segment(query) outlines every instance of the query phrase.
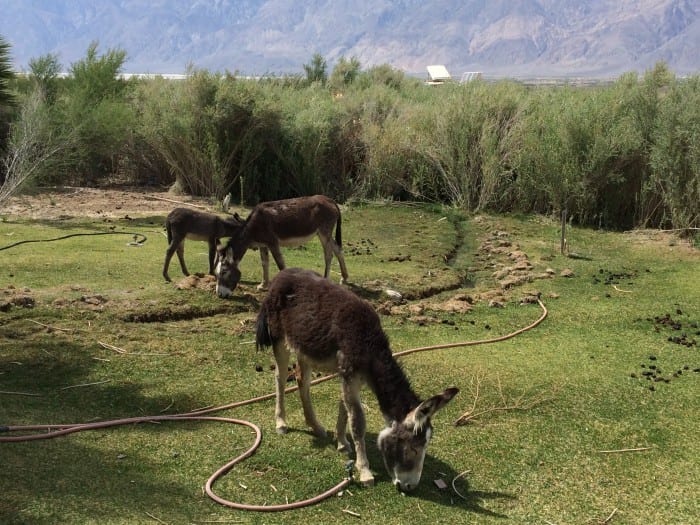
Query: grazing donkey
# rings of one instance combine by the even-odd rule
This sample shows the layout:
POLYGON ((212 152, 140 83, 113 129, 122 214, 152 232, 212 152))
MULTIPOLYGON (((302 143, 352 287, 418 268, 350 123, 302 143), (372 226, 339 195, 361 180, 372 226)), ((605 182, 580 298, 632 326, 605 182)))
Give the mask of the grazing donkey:
POLYGON ((317 419, 310 400, 311 367, 339 373, 341 381, 341 399, 336 430, 339 451, 350 451, 346 433, 348 418, 356 453, 356 464, 362 484, 372 486, 374 479, 369 467, 365 446, 365 417, 360 400, 361 385, 365 381, 376 396, 387 425, 378 435, 378 446, 393 482, 402 492, 414 489, 420 481, 427 446, 432 434, 431 417, 458 393, 458 388, 451 388, 422 402, 411 388, 409 381, 392 354, 387 337, 381 327, 379 318, 371 306, 351 292, 311 271, 291 268, 279 272, 273 281, 257 317, 256 344, 258 348, 272 346, 276 363, 276 428, 279 433, 287 432, 284 399, 290 349, 296 353, 299 390, 306 422, 317 436, 325 437, 325 429, 317 419))
POLYGON ((163 275, 166 281, 171 281, 167 271, 173 254, 177 254, 182 271, 185 276, 189 275, 184 258, 184 242, 186 238, 194 240, 207 241, 209 245, 209 273, 214 275, 216 248, 222 237, 230 237, 243 227, 242 219, 236 216, 231 218, 223 219, 216 215, 187 208, 176 208, 169 213, 166 219, 165 225, 167 233, 168 246, 166 252, 163 270, 163 275))
POLYGON ((348 275, 342 251, 341 213, 335 201, 323 195, 317 195, 276 201, 263 202, 254 207, 241 229, 231 236, 227 244, 218 248, 217 281, 216 292, 221 297, 228 297, 236 287, 240 278, 239 263, 249 248, 259 248, 263 271, 263 279, 258 289, 267 289, 269 282, 269 252, 271 252, 279 270, 286 268, 280 246, 300 246, 317 234, 324 249, 325 268, 324 275, 328 279, 333 255, 337 258, 341 268, 342 282, 347 281, 348 275), (331 237, 335 226, 335 240, 331 237))

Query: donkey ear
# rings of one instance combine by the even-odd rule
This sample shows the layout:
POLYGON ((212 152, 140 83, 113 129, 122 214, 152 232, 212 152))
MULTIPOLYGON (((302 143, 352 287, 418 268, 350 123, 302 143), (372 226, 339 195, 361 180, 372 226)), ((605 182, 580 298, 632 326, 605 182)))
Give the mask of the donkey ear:
POLYGON ((406 423, 412 423, 412 426, 416 429, 422 428, 426 421, 436 412, 442 408, 459 392, 458 388, 453 387, 447 389, 442 393, 434 396, 420 403, 406 418, 406 423))

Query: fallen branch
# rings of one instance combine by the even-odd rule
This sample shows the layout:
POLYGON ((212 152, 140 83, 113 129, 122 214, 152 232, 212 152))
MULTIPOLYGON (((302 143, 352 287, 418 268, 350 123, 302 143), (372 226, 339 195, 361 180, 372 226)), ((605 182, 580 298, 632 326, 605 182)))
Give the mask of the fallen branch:
POLYGON ((149 195, 147 198, 169 202, 177 204, 189 206, 197 208, 206 210, 207 208, 206 206, 189 203, 175 200, 162 197, 152 196, 154 195, 149 195))
POLYGON ((17 395, 24 396, 39 397, 42 395, 40 394, 23 392, 7 391, 0 391, 0 394, 5 395, 17 395))
POLYGON ((601 522, 601 525, 605 525, 608 524, 618 510, 616 507, 607 518, 601 522))
POLYGON ((500 404, 495 406, 490 406, 480 410, 476 410, 479 403, 481 388, 484 378, 484 372, 477 372, 477 374, 472 380, 470 387, 473 399, 472 407, 461 415, 453 424, 456 426, 467 424, 475 419, 491 412, 520 410, 522 411, 531 409, 539 405, 552 400, 554 396, 545 395, 545 393, 536 394, 528 398, 526 392, 510 402, 504 393, 499 377, 497 375, 496 384, 496 389, 500 400, 500 404))
POLYGON ((103 347, 107 349, 109 349, 121 354, 125 354, 128 352, 127 351, 123 349, 110 344, 99 341, 98 340, 98 344, 103 347))
POLYGON ((342 512, 346 513, 355 517, 361 518, 360 517, 362 516, 359 514, 354 512, 349 510, 350 509, 342 509, 342 512))
POLYGON ((167 523, 163 521, 154 515, 148 512, 145 512, 146 515, 162 524, 167 525, 167 523))
POLYGON ((29 321, 45 328, 48 330, 56 330, 66 332, 71 332, 78 331, 78 329, 70 329, 60 328, 52 325, 48 325, 37 321, 32 319, 29 319, 29 321))
POLYGON ((64 390, 83 387, 94 386, 110 382, 112 380, 105 380, 101 381, 88 383, 79 384, 63 387, 59 390, 64 390))
POLYGON ((615 453, 621 453, 634 452, 645 451, 653 449, 653 447, 638 447, 636 448, 615 449, 611 450, 600 450, 596 452, 604 454, 615 453))
POLYGON ((624 290, 619 288, 615 285, 613 285, 613 287, 616 291, 624 293, 634 293, 630 290, 624 290))

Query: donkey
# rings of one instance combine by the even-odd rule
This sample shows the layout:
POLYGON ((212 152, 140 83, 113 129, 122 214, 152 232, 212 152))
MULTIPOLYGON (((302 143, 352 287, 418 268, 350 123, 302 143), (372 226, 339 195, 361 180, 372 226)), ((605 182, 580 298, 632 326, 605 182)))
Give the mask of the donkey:
POLYGON ((273 280, 257 317, 256 332, 256 348, 272 347, 276 363, 276 426, 278 433, 287 433, 284 399, 290 348, 295 352, 297 360, 297 379, 305 420, 316 436, 322 437, 327 434, 316 416, 310 400, 311 367, 338 373, 341 381, 341 399, 336 428, 338 450, 349 452, 350 446, 346 436, 348 418, 356 455, 356 464, 362 485, 369 486, 375 481, 369 467, 365 444, 365 417, 360 400, 361 385, 366 382, 377 398, 387 426, 379 434, 377 444, 393 483, 402 491, 410 491, 419 484, 428 443, 432 434, 431 416, 449 402, 458 392, 458 388, 451 388, 422 402, 411 388, 410 382, 393 356, 378 316, 371 306, 353 293, 312 271, 291 268, 280 271, 273 280))
POLYGON ((186 238, 194 240, 207 241, 209 245, 209 273, 214 275, 216 248, 222 237, 230 237, 238 232, 243 227, 243 222, 237 215, 231 218, 223 219, 216 215, 187 208, 174 208, 166 218, 165 226, 167 233, 168 246, 166 252, 163 270, 163 276, 167 282, 171 281, 167 271, 173 254, 177 254, 182 271, 185 276, 189 276, 184 257, 184 242, 186 238))
POLYGON ((325 268, 324 275, 328 279, 333 255, 337 258, 340 265, 342 278, 341 283, 349 278, 342 250, 341 213, 336 201, 322 195, 317 195, 283 200, 264 202, 256 205, 244 222, 244 226, 233 235, 225 246, 218 246, 217 282, 216 289, 218 297, 228 297, 236 287, 240 279, 239 263, 249 248, 259 248, 263 271, 263 279, 258 289, 266 289, 269 284, 269 252, 271 252, 279 270, 285 269, 285 262, 280 247, 285 246, 300 246, 317 234, 324 249, 325 268), (331 237, 335 226, 335 240, 331 237))

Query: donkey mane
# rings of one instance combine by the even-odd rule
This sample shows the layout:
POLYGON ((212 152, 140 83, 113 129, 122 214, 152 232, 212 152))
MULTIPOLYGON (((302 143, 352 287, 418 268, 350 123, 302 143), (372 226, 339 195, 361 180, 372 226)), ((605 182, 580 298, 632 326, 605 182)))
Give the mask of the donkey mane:
POLYGON ((402 421, 412 409, 419 405, 421 400, 413 390, 409 380, 400 364, 394 358, 387 342, 386 346, 371 346, 372 360, 370 372, 366 378, 368 385, 375 395, 379 404, 381 412, 389 419, 393 421, 402 421))

